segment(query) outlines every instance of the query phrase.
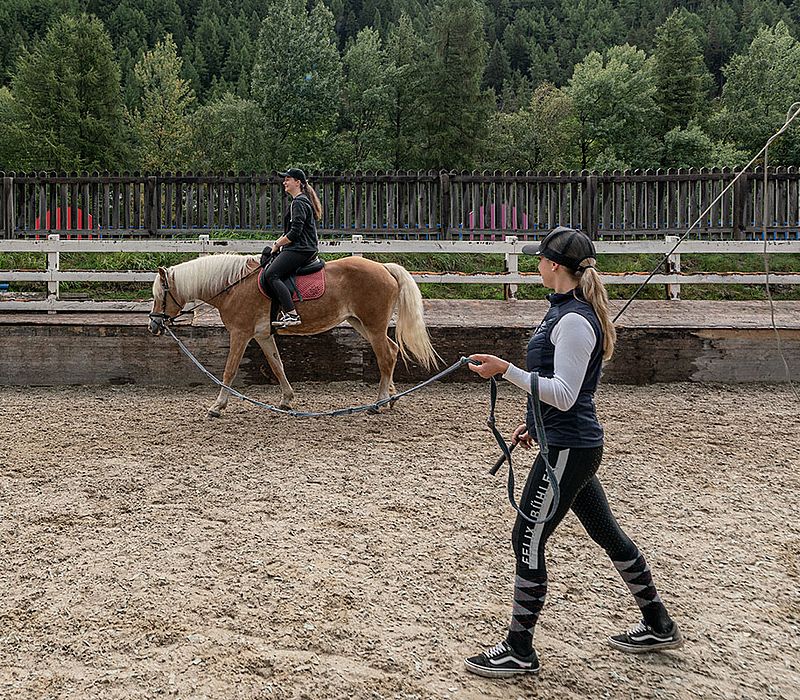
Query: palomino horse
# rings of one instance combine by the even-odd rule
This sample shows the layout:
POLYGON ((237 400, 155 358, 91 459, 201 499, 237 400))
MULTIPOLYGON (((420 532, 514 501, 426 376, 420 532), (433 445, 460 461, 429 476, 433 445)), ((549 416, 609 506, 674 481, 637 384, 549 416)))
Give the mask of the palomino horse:
MULTIPOLYGON (((311 335, 323 332, 345 320, 372 345, 380 370, 379 401, 395 393, 393 375, 398 352, 406 359, 414 359, 429 369, 436 364, 437 355, 431 344, 424 320, 421 294, 411 275, 400 265, 389 263, 384 264, 354 256, 325 263, 326 291, 320 298, 296 303, 303 324, 277 332, 281 334, 311 335), (396 342, 387 336, 388 323, 397 305, 396 342)), ((171 321, 178 316, 187 301, 199 299, 216 307, 230 335, 230 346, 222 381, 230 387, 248 343, 255 337, 280 384, 282 408, 291 408, 294 392, 286 377, 271 327, 270 304, 260 293, 257 284, 259 257, 225 254, 201 257, 169 268, 159 268, 153 286, 153 309, 149 326, 150 332, 157 336, 163 332, 162 323, 171 321)), ((217 398, 209 410, 209 417, 220 417, 230 395, 222 388, 217 398)))

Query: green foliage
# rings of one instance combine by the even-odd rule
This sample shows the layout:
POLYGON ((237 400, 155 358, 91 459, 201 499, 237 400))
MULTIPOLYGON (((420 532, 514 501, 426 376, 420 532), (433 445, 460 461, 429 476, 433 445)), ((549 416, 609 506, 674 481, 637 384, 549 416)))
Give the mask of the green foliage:
POLYGON ((437 8, 434 14, 429 44, 433 49, 425 58, 427 62, 425 76, 422 83, 420 108, 423 118, 421 125, 423 147, 421 161, 424 167, 461 169, 473 167, 487 132, 486 121, 492 107, 493 99, 481 86, 486 61, 487 47, 483 35, 483 10, 476 0, 445 0, 444 4, 437 8))
POLYGON ((182 63, 171 35, 167 35, 166 39, 144 55, 135 67, 134 72, 141 97, 140 106, 133 111, 130 120, 136 139, 136 165, 139 169, 150 171, 173 172, 184 169, 191 155, 192 129, 190 114, 195 104, 194 92, 188 82, 181 77, 182 63))
POLYGON ((701 167, 705 165, 711 160, 713 151, 713 144, 709 136, 705 134, 697 123, 692 122, 685 128, 676 126, 664 136, 664 146, 661 164, 669 168, 684 168, 701 167))
MULTIPOLYGON (((164 168, 274 169, 294 162, 316 169, 365 169, 472 168, 479 164, 500 168, 647 167, 659 164, 690 163, 707 166, 745 162, 778 127, 799 92, 795 38, 800 37, 800 0, 387 0, 4 0, 0 5, 0 86, 11 90, 0 94, 0 167, 5 169, 164 168), (568 118, 552 114, 569 143, 552 145, 553 134, 530 133, 542 126, 530 104, 535 90, 545 82, 569 93, 579 130, 572 130, 568 118), (170 37, 173 48, 164 92, 173 105, 156 105, 153 89, 147 97, 137 72, 170 37), (176 93, 175 63, 196 97, 176 93), (126 131, 119 102, 135 117, 126 131), (196 103, 209 108, 192 117, 196 103), (203 133, 191 135, 191 123, 203 133)), ((799 164, 800 139, 789 133, 770 150, 772 164, 799 164)))
POLYGON ((577 153, 573 145, 578 127, 571 98, 567 93, 551 84, 543 82, 535 91, 528 106, 510 114, 500 113, 491 117, 494 133, 484 163, 487 168, 537 171, 557 170, 571 167, 577 164, 577 153))
POLYGON ((411 167, 414 162, 418 139, 417 134, 418 111, 417 106, 422 78, 421 62, 419 58, 422 53, 422 43, 408 15, 403 14, 397 23, 389 31, 386 50, 387 56, 387 93, 389 98, 387 112, 388 123, 387 128, 389 167, 396 169, 406 169, 411 167))
POLYGON ((339 141, 341 149, 337 165, 343 169, 378 169, 388 167, 388 119, 391 100, 389 89, 389 68, 380 36, 376 30, 366 28, 361 30, 343 56, 344 78, 342 89, 342 109, 339 141))
POLYGON ((706 68, 698 39, 690 24, 689 13, 676 10, 656 32, 656 46, 654 54, 654 76, 656 88, 656 100, 662 115, 662 133, 675 128, 685 128, 689 122, 706 111, 707 99, 711 84, 711 76, 706 68))
POLYGON ((83 14, 78 16, 63 15, 55 22, 41 41, 37 42, 32 51, 19 56, 12 84, 20 130, 24 132, 28 147, 19 164, 26 167, 72 170, 116 169, 124 162, 126 147, 123 128, 123 113, 119 82, 119 70, 115 62, 110 37, 98 18, 83 14))
POLYGON ((567 91, 573 101, 575 114, 578 124, 578 143, 580 150, 582 168, 601 168, 610 160, 629 166, 648 167, 657 159, 657 149, 653 131, 660 114, 655 98, 656 88, 653 72, 653 60, 647 58, 644 52, 626 44, 610 48, 604 55, 592 51, 575 69, 567 91))
MULTIPOLYGON (((726 80, 721 99, 721 109, 714 121, 718 137, 732 142, 745 151, 755 154, 784 122, 790 105, 800 98, 800 44, 793 38, 784 22, 779 22, 774 28, 762 27, 744 53, 736 55, 724 69, 726 80)), ((795 127, 771 149, 772 163, 800 164, 800 131, 795 127)))
POLYGON ((263 137, 263 116, 261 108, 254 102, 228 93, 215 102, 202 106, 194 113, 192 121, 192 132, 194 137, 193 158, 189 164, 196 170, 205 171, 261 171, 269 169, 270 156, 265 151, 265 141, 263 137))
POLYGON ((310 13, 306 11, 304 0, 274 0, 262 24, 252 82, 252 96, 264 111, 265 123, 264 135, 270 147, 271 158, 267 165, 273 169, 295 162, 317 167, 325 150, 337 118, 342 70, 341 61, 336 45, 333 16, 325 6, 318 2, 310 13))

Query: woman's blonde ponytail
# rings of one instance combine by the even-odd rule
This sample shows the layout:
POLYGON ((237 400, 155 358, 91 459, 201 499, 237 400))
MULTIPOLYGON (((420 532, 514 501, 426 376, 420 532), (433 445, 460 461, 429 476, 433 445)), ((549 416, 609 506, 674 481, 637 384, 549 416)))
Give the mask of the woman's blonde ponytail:
POLYGON ((599 275, 594 266, 596 262, 594 258, 588 258, 582 261, 578 273, 581 291, 586 301, 591 304, 600 322, 604 334, 603 357, 604 361, 610 359, 614 351, 616 340, 616 331, 610 316, 607 292, 599 275))

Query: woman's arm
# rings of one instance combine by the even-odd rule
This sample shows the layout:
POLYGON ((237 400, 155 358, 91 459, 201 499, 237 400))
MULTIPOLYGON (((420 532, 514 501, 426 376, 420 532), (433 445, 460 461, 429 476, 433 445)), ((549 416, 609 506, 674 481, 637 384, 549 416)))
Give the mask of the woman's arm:
MULTIPOLYGON (((554 375, 551 379, 539 376, 539 394, 542 401, 563 411, 568 410, 576 401, 583 382, 591 355, 597 342, 597 338, 591 324, 581 315, 574 313, 568 313, 557 323, 552 332, 551 339, 555 347, 554 360, 554 375)), ((504 378, 530 393, 531 373, 510 364, 503 374, 504 378)))

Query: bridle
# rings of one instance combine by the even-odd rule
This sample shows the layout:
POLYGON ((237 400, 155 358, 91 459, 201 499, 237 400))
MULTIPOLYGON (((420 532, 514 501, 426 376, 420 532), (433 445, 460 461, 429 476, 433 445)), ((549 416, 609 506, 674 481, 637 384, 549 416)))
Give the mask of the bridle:
POLYGON ((171 324, 179 317, 187 314, 193 311, 193 308, 186 311, 180 311, 176 315, 171 316, 165 312, 168 298, 172 299, 178 309, 182 309, 183 304, 178 301, 173 294, 169 282, 169 276, 167 272, 161 279, 163 290, 162 305, 162 312, 152 312, 148 314, 150 319, 156 321, 157 325, 162 326, 171 324))
POLYGON ((169 273, 167 272, 161 280, 163 289, 162 306, 162 312, 152 312, 148 314, 149 318, 157 323, 161 327, 171 324, 181 316, 190 314, 203 303, 209 303, 214 299, 228 291, 254 274, 263 269, 259 266, 227 286, 207 300, 197 304, 188 309, 179 311, 176 315, 172 316, 165 313, 167 299, 170 298, 180 310, 183 305, 176 298, 173 294, 169 282, 169 273))

